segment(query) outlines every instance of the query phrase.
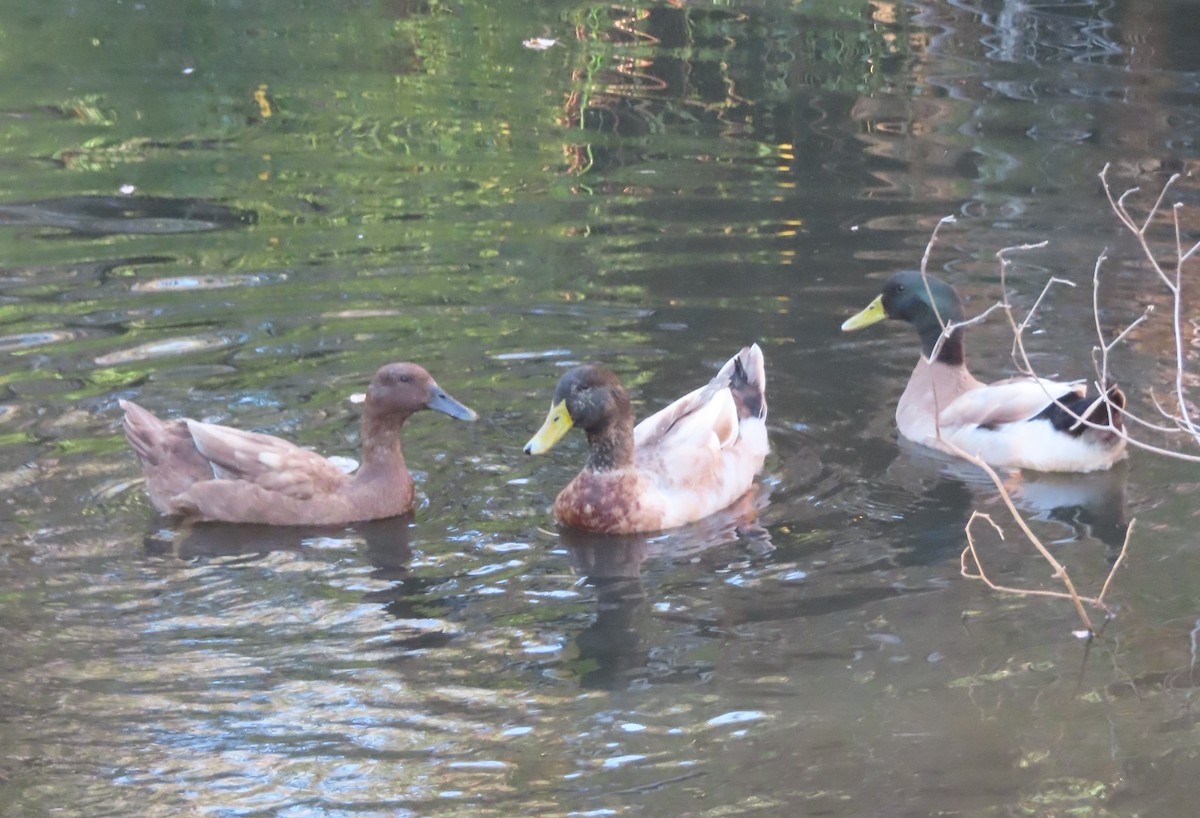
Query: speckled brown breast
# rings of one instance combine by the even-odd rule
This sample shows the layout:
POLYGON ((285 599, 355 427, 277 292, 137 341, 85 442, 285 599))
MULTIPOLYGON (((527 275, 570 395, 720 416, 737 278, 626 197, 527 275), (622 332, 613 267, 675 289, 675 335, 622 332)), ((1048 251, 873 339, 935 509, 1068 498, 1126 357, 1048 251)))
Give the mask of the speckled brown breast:
POLYGON ((646 501, 643 483, 636 473, 629 471, 597 472, 583 471, 557 497, 554 507, 555 518, 563 525, 603 533, 626 533, 657 530, 663 528, 661 510, 646 501))

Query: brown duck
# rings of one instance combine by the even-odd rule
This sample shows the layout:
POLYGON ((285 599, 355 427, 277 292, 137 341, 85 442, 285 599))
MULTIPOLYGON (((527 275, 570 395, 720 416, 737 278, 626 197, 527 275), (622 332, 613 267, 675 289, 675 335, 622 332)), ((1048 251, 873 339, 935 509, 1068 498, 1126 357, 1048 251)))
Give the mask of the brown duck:
POLYGON ((629 397, 615 375, 603 366, 588 365, 572 368, 559 379, 545 423, 524 449, 527 454, 544 454, 575 425, 588 435, 588 455, 583 470, 559 493, 554 505, 555 518, 564 526, 609 534, 646 532, 676 527, 700 519, 731 505, 751 488, 768 452, 765 360, 755 343, 729 360, 709 383, 674 402, 635 426, 629 397))
POLYGON ((159 512, 195 520, 284 525, 331 525, 396 516, 412 509, 414 485, 401 449, 401 428, 411 413, 430 408, 462 420, 475 421, 477 414, 448 395, 421 366, 408 362, 387 364, 376 373, 366 392, 361 423, 362 465, 352 477, 327 458, 276 437, 188 419, 162 420, 133 402, 121 399, 125 436, 141 461, 151 502, 159 512))

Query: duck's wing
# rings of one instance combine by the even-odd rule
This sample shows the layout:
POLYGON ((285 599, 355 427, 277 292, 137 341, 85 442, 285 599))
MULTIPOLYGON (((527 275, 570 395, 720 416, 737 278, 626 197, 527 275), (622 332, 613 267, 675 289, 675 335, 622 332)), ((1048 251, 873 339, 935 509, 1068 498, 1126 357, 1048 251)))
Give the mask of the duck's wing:
POLYGON ((213 476, 219 479, 248 481, 266 490, 297 499, 306 499, 338 490, 348 478, 337 465, 316 453, 276 437, 235 429, 230 427, 190 420, 186 424, 197 449, 210 462, 213 476))
POLYGON ((739 437, 739 421, 750 418, 765 420, 767 408, 765 396, 765 369, 762 355, 757 343, 743 349, 726 363, 708 384, 686 395, 640 422, 634 429, 635 449, 647 449, 662 445, 679 446, 714 444, 719 450, 734 446, 739 437))
POLYGON ((964 392, 941 411, 938 420, 943 430, 973 426, 992 428, 1035 418, 1056 401, 1072 401, 1084 396, 1087 387, 1081 382, 1058 382, 1040 378, 1018 377, 989 384, 964 392))
POLYGON ((730 446, 737 440, 738 424, 736 405, 728 388, 710 385, 693 391, 640 422, 634 429, 635 450, 646 450, 659 447, 712 446, 723 448, 730 446))
POLYGON ((768 452, 766 422, 765 373, 760 349, 752 344, 728 362, 711 382, 644 420, 635 430, 635 465, 640 476, 654 485, 664 510, 662 525, 668 528, 698 519, 728 506, 749 489, 768 452))

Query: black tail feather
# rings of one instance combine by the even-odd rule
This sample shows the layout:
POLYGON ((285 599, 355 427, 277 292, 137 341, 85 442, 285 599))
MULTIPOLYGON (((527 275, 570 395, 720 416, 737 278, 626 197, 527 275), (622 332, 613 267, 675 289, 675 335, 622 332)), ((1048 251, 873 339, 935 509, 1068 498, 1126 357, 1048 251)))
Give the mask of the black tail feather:
POLYGON ((1068 395, 1048 405, 1035 419, 1049 420, 1056 430, 1078 437, 1089 431, 1096 431, 1093 426, 1109 426, 1118 431, 1123 430, 1123 419, 1122 414, 1126 404, 1125 395, 1116 384, 1107 385, 1105 396, 1082 396, 1068 395))

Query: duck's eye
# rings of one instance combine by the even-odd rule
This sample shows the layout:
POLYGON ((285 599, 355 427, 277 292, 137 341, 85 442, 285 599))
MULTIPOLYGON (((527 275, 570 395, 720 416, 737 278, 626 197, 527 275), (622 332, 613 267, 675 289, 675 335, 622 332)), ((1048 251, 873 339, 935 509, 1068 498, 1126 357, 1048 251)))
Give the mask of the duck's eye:
POLYGON ((900 293, 905 291, 905 286, 901 284, 896 286, 896 293, 900 293))
POLYGON ((402 383, 407 383, 411 382, 411 376, 408 374, 401 374, 399 377, 399 381, 402 383))

